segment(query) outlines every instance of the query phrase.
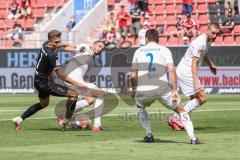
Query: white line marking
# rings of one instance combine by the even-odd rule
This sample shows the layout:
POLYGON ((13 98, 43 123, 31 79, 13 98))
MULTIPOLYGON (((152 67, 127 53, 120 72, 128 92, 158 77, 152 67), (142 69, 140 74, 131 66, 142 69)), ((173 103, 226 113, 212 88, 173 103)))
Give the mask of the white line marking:
MULTIPOLYGON (((193 112, 217 112, 221 111, 219 112, 226 111, 240 111, 240 109, 217 109, 213 110, 197 110, 193 112)), ((135 115, 138 113, 133 113, 123 112, 124 113, 116 114, 110 114, 104 115, 104 117, 108 117, 119 116, 125 116, 126 114, 127 113, 127 115, 135 115)), ((42 117, 40 118, 28 118, 28 120, 38 120, 51 119, 55 119, 58 117, 42 117)), ((0 119, 0 122, 5 121, 10 121, 13 119, 0 119)), ((173 113, 173 111, 170 111, 166 112, 160 112, 164 114, 169 113, 173 113)), ((161 113, 159 112, 147 112, 151 114, 157 113, 161 113)))

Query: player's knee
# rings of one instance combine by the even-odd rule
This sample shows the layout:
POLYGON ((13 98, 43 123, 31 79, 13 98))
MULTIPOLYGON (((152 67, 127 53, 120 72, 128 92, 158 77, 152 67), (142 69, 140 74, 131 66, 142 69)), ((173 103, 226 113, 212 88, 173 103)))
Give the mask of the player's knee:
POLYGON ((49 100, 48 102, 40 102, 40 105, 43 107, 41 108, 46 108, 49 104, 49 100))
POLYGON ((92 97, 87 97, 86 100, 90 106, 91 105, 94 103, 94 98, 92 97))
POLYGON ((202 92, 198 94, 197 98, 200 105, 204 104, 207 100, 207 96, 206 96, 205 92, 202 92))

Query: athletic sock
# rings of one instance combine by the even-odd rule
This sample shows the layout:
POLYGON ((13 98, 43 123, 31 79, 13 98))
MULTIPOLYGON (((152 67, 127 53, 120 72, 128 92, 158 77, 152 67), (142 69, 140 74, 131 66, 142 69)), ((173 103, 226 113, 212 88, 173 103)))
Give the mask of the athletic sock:
POLYGON ((195 98, 193 99, 189 101, 188 100, 188 104, 187 102, 185 106, 184 105, 184 110, 189 113, 190 112, 195 109, 199 106, 200 106, 200 105, 197 99, 195 98))
POLYGON ((35 104, 34 104, 27 109, 21 116, 22 119, 24 120, 29 117, 31 116, 40 110, 44 108, 39 104, 41 103, 37 103, 35 104))
POLYGON ((191 140, 196 140, 196 138, 194 134, 194 128, 192 122, 188 113, 187 112, 183 112, 181 113, 180 114, 181 120, 184 127, 188 135, 191 140))
POLYGON ((78 100, 76 103, 75 111, 76 113, 82 110, 88 106, 90 105, 88 104, 87 100, 78 100))
POLYGON ((95 113, 94 127, 99 128, 97 127, 101 127, 101 118, 103 111, 104 104, 104 100, 99 98, 97 98, 94 106, 94 115, 95 113))
POLYGON ((77 100, 72 100, 68 99, 66 105, 66 109, 67 107, 66 112, 65 118, 67 119, 71 119, 75 109, 77 100))
POLYGON ((139 119, 143 128, 145 129, 146 133, 146 135, 152 135, 151 127, 148 113, 146 109, 141 107, 138 108, 138 113, 139 119))

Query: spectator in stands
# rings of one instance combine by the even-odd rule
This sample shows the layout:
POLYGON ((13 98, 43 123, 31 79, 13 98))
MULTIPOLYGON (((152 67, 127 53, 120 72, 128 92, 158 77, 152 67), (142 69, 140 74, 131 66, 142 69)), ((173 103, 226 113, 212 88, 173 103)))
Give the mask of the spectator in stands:
POLYGON ((136 4, 135 2, 134 7, 130 12, 130 16, 132 20, 131 30, 131 34, 134 38, 134 44, 136 44, 137 36, 138 38, 138 33, 141 27, 140 21, 142 16, 142 12, 140 8, 139 9, 137 2, 136 4))
POLYGON ((11 30, 9 34, 7 34, 7 38, 13 40, 14 42, 14 44, 12 45, 16 46, 21 47, 21 42, 23 39, 23 28, 21 24, 16 20, 14 24, 12 29, 11 30))
POLYGON ((138 4, 140 9, 145 13, 148 9, 148 0, 138 0, 138 4))
POLYGON ((235 24, 232 18, 232 14, 228 14, 226 21, 225 21, 221 24, 220 25, 220 32, 223 33, 231 33, 233 31, 235 24))
POLYGON ((125 41, 127 34, 128 29, 127 28, 127 21, 129 18, 129 16, 127 12, 125 12, 125 8, 123 4, 121 4, 120 9, 120 10, 117 15, 117 18, 119 26, 118 25, 119 29, 119 32, 123 39, 123 41, 125 41))
POLYGON ((188 47, 190 45, 189 41, 190 43, 189 37, 184 36, 183 38, 183 42, 182 46, 184 47, 188 47))
POLYGON ((193 6, 192 8, 193 4, 193 0, 183 0, 182 10, 182 14, 190 14, 191 16, 193 8, 193 6))
POLYGON ((133 7, 136 2, 137 4, 137 0, 128 0, 128 13, 130 13, 130 12, 133 7))
POLYGON ((107 28, 104 28, 102 32, 100 32, 99 36, 99 40, 104 41, 106 44, 107 42, 107 35, 108 31, 107 28))
POLYGON ((177 15, 176 29, 177 30, 170 33, 171 37, 170 38, 174 36, 177 36, 179 40, 183 38, 185 31, 184 30, 182 18, 182 15, 177 15))
POLYGON ((31 6, 31 0, 22 0, 20 1, 21 15, 24 16, 26 18, 31 15, 32 11, 31 6))
POLYGON ((107 44, 105 45, 114 44, 118 44, 120 41, 121 35, 117 32, 116 32, 115 28, 112 28, 111 31, 108 32, 106 36, 106 40, 107 44))
POLYGON ((142 46, 146 45, 145 36, 146 33, 149 27, 149 22, 145 21, 143 24, 142 30, 141 28, 138 34, 139 40, 140 47, 141 46, 142 46))
POLYGON ((7 17, 9 18, 7 19, 17 19, 21 17, 20 11, 20 7, 18 2, 17 4, 17 0, 13 0, 8 9, 9 13, 7 17))
POLYGON ((110 16, 107 22, 107 30, 110 31, 111 31, 112 28, 116 28, 116 19, 114 17, 114 13, 112 12, 111 11, 110 16))
POLYGON ((232 17, 235 15, 235 3, 234 5, 235 1, 236 0, 225 0, 225 6, 224 4, 225 8, 225 12, 226 18, 231 11, 232 17))
POLYGON ((75 26, 76 25, 75 18, 74 16, 71 16, 69 22, 68 21, 66 26, 67 30, 67 31, 71 31, 75 26))
POLYGON ((186 18, 187 17, 183 22, 184 32, 185 36, 190 37, 188 38, 192 37, 196 38, 197 36, 197 24, 195 20, 191 18, 191 15, 190 14, 186 14, 186 18))

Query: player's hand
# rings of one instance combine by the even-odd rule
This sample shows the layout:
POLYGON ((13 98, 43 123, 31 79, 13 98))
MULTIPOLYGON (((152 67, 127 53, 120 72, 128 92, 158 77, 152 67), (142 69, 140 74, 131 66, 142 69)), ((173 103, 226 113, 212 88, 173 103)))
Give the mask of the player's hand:
POLYGON ((87 87, 84 85, 80 83, 79 83, 75 86, 84 94, 88 93, 87 92, 87 87))
POLYGON ((133 99, 134 98, 136 94, 136 90, 132 90, 130 91, 130 95, 133 99))
POLYGON ((172 100, 173 102, 177 102, 180 98, 179 93, 178 95, 178 91, 173 91, 172 94, 172 100))
POLYGON ((214 65, 212 65, 209 67, 211 72, 215 75, 217 74, 217 67, 214 65))
POLYGON ((195 86, 196 93, 197 92, 199 92, 203 90, 203 88, 200 83, 196 83, 195 86))

